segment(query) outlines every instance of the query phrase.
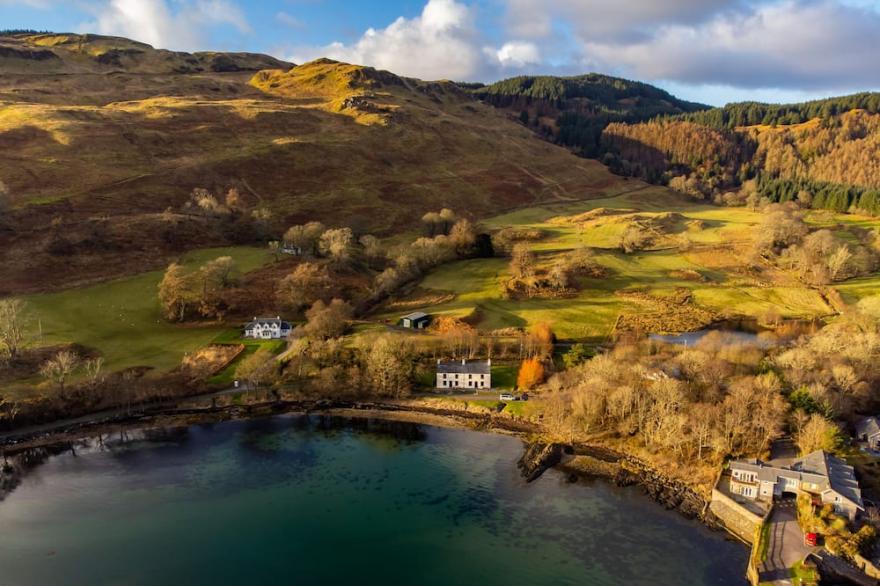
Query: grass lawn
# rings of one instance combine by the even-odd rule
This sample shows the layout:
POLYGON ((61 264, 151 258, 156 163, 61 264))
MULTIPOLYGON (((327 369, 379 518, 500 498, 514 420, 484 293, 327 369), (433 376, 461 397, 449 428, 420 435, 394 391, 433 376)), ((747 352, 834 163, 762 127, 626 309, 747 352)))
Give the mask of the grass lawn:
MULTIPOLYGON (((406 310, 470 318, 482 331, 528 326, 542 322, 550 323, 560 338, 601 342, 610 334, 619 315, 651 310, 618 292, 639 289, 657 297, 669 297, 680 288, 690 289, 695 304, 719 315, 761 317, 774 309, 786 318, 807 318, 831 315, 833 310, 819 293, 786 276, 769 283, 758 283, 737 270, 742 267, 742 253, 762 215, 746 208, 726 208, 694 202, 663 187, 651 186, 628 193, 593 200, 523 208, 482 221, 489 230, 513 227, 541 230, 545 238, 530 242, 539 266, 548 266, 558 254, 584 245, 594 249, 596 261, 610 270, 607 277, 599 279, 584 278, 576 295, 570 298, 504 299, 500 290, 509 273, 507 258, 463 260, 438 267, 424 278, 406 310), (608 209, 670 223, 669 237, 656 248, 624 255, 617 246, 626 223, 608 209), (434 296, 450 293, 455 297, 438 304, 418 306, 417 295, 429 290, 434 296), (604 207, 606 212, 579 219, 579 215, 604 207), (680 249, 677 242, 690 241, 690 247, 680 249)), ((849 303, 880 292, 880 275, 846 282, 836 285, 849 303)), ((880 221, 838 214, 825 214, 812 219, 812 224, 845 231, 856 227, 872 227, 880 221)), ((394 320, 402 312, 384 309, 375 317, 394 320)))
MULTIPOLYGON (((161 371, 168 370, 178 365, 183 355, 210 343, 225 329, 221 326, 183 326, 171 324, 162 319, 157 296, 157 287, 163 275, 161 270, 87 287, 67 290, 56 293, 32 295, 25 298, 33 314, 41 326, 43 344, 78 343, 97 350, 104 356, 106 367, 111 370, 134 366, 149 366, 161 371)), ((196 266, 219 256, 232 256, 244 273, 268 263, 271 257, 265 249, 249 247, 230 247, 193 251, 183 258, 185 265, 196 266)))
POLYGON ((212 385, 223 386, 230 386, 235 379, 236 370, 242 361, 262 348, 268 349, 272 354, 277 355, 284 351, 287 346, 286 340, 260 340, 241 337, 241 331, 236 328, 230 328, 213 339, 211 344, 243 344, 245 348, 227 367, 210 378, 207 382, 212 385))
POLYGON ((491 369, 492 388, 509 390, 514 388, 516 384, 518 369, 517 365, 493 365, 491 369))
POLYGON ((803 562, 799 562, 790 568, 790 575, 794 586, 805 586, 818 583, 818 576, 815 570, 812 568, 805 566, 803 562))

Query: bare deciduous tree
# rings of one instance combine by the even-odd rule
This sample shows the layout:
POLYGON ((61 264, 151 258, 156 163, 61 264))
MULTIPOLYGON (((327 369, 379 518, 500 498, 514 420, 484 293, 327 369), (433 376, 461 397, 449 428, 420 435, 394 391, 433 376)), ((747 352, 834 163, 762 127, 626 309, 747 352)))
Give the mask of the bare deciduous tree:
POLYGON ((19 354, 26 336, 27 321, 26 312, 26 304, 23 300, 16 298, 0 299, 0 357, 4 354, 11 360, 15 360, 19 354))
POLYGON ((75 352, 67 350, 62 350, 43 364, 40 371, 43 376, 58 385, 59 394, 63 396, 65 391, 65 385, 68 378, 75 370, 79 362, 79 357, 75 352))

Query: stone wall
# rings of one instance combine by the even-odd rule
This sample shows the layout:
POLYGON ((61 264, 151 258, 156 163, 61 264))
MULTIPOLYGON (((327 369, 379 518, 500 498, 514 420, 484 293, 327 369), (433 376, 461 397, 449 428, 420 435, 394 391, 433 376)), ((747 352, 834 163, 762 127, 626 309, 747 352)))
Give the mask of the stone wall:
POLYGON ((727 530, 750 545, 754 541, 757 527, 763 522, 764 518, 747 509, 717 489, 713 489, 709 509, 727 530))

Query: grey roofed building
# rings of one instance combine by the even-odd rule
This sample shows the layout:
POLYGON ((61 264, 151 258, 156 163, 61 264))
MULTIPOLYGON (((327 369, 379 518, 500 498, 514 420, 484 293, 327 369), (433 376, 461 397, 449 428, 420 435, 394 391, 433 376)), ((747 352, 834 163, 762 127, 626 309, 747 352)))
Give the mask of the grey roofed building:
POLYGON ((868 447, 875 450, 880 449, 880 423, 876 417, 872 416, 863 418, 856 423, 856 441, 866 442, 868 447))
POLYGON ((491 370, 491 360, 452 360, 438 361, 437 368, 437 373, 458 374, 490 374, 491 370))
POLYGON ((423 312, 414 312, 401 317, 401 325, 404 327, 414 329, 423 329, 430 323, 430 316, 423 312))
POLYGON ((491 389, 491 360, 463 360, 437 360, 436 388, 441 389, 491 389))
POLYGON ((819 450, 786 464, 776 464, 755 459, 731 461, 730 465, 731 475, 731 491, 735 494, 755 500, 769 501, 786 493, 805 493, 820 497, 823 504, 832 504, 837 512, 853 519, 859 510, 864 510, 860 489, 852 468, 843 460, 824 451, 819 450))

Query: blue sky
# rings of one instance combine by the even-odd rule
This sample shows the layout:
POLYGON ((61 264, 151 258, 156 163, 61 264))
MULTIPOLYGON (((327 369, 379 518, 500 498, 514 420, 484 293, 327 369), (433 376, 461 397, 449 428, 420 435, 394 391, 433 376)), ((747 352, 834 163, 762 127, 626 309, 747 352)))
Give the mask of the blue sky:
POLYGON ((28 28, 121 35, 175 50, 235 50, 263 52, 297 62, 322 56, 371 65, 419 78, 488 81, 525 73, 574 74, 594 71, 652 82, 683 98, 715 104, 752 99, 767 101, 795 101, 880 88, 880 0, 577 0, 390 0, 373 2, 333 0, 0 0, 0 28, 28 28))

